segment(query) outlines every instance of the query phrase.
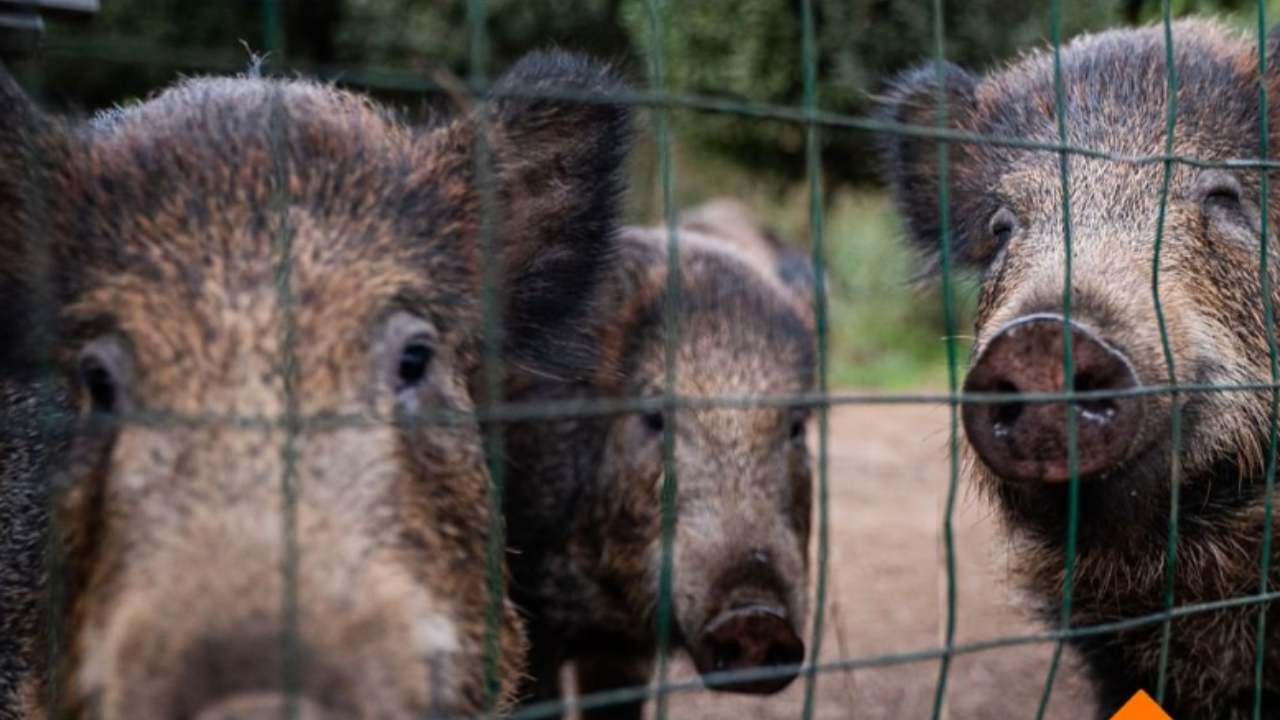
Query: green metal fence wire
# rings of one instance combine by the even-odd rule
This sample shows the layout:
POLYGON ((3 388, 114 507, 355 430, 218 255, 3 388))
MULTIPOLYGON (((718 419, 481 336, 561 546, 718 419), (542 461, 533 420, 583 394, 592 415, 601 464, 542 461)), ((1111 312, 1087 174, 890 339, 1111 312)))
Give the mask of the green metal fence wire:
MULTIPOLYGON (((1065 562, 1062 604, 1059 621, 1064 629, 1070 629, 1079 513, 1078 440, 1078 420, 1075 405, 1070 405, 1066 414, 1067 455, 1069 479, 1069 491, 1067 533, 1064 549, 1065 562)), ((1063 372, 1064 390, 1068 395, 1074 392, 1074 360, 1072 350, 1071 308, 1073 291, 1072 276, 1072 227, 1071 216, 1070 155, 1063 151, 1058 152, 1062 201, 1063 259, 1063 372)), ((1061 0, 1050 0, 1050 32, 1053 49, 1053 61, 1056 123, 1059 143, 1065 145, 1067 138, 1067 123, 1065 93, 1061 64, 1061 0)), ((1055 646, 1036 716, 1040 720, 1046 712, 1066 641, 1059 641, 1055 646)))
MULTIPOLYGON (((1275 329, 1275 311, 1271 288, 1271 271, 1269 259, 1268 215, 1270 171, 1264 169, 1260 174, 1260 190, 1261 204, 1259 268, 1261 290, 1264 313, 1264 330, 1268 345, 1269 367, 1273 385, 1280 377, 1280 367, 1275 329)), ((1280 426, 1280 388, 1272 388, 1271 395, 1269 438, 1265 472, 1264 497, 1264 524, 1259 573, 1260 594, 1266 594, 1269 583, 1273 526, 1273 495, 1275 483, 1278 430, 1280 426)), ((1260 720, 1262 711, 1262 681, 1266 644, 1266 617, 1267 605, 1261 603, 1258 607, 1258 623, 1255 644, 1255 658, 1253 720, 1260 720)), ((1259 80, 1259 158, 1264 162, 1268 159, 1270 138, 1266 81, 1259 80)), ((1257 8, 1258 64, 1260 78, 1264 78, 1267 70, 1267 31, 1266 2, 1259 0, 1257 8)))
MULTIPOLYGON (((670 110, 659 105, 652 111, 658 154, 658 169, 661 186, 661 204, 667 237, 668 268, 664 318, 664 358, 663 411, 666 417, 663 426, 660 543, 661 558, 658 586, 658 601, 656 614, 657 660, 656 719, 663 720, 667 717, 670 643, 673 606, 674 568, 673 558, 678 482, 675 461, 679 416, 674 402, 678 395, 677 376, 677 351, 680 329, 678 312, 681 293, 680 237, 678 229, 678 209, 675 205, 675 178, 671 148, 670 110)), ((649 85, 661 90, 665 85, 664 51, 663 0, 647 0, 646 5, 650 35, 648 58, 649 85)))
MULTIPOLYGON (((30 210, 21 231, 30 240, 22 258, 24 265, 36 279, 32 307, 32 323, 37 332, 33 346, 40 377, 49 377, 54 370, 54 337, 52 331, 39 332, 40 328, 51 329, 56 327, 53 311, 53 254, 49 232, 48 181, 44 174, 36 174, 31 183, 23 184, 21 203, 30 210)), ((49 573, 46 587, 48 607, 44 621, 46 631, 49 680, 45 689, 49 720, 60 720, 66 715, 63 701, 65 657, 61 651, 66 639, 66 629, 61 621, 67 601, 66 565, 57 541, 57 517, 58 491, 56 487, 49 495, 46 508, 51 518, 55 518, 44 551, 49 573)), ((58 431, 57 426, 62 419, 56 411, 55 392, 48 383, 40 383, 36 394, 42 408, 45 425, 37 430, 41 442, 49 442, 58 431)), ((25 163, 39 161, 34 149, 27 145, 23 150, 25 163)))
MULTIPOLYGON (((498 208, 492 189, 492 158, 481 132, 476 134, 476 169, 482 191, 484 267, 484 402, 471 414, 424 411, 415 423, 500 422, 652 411, 664 412, 661 545, 657 628, 657 687, 624 688, 577 699, 567 707, 583 710, 642 699, 656 700, 655 717, 667 718, 669 695, 700 690, 704 682, 669 680, 677 478, 675 456, 680 410, 707 408, 805 407, 814 409, 818 424, 816 580, 809 656, 803 666, 804 700, 799 716, 808 720, 816 714, 819 674, 935 661, 939 664, 931 717, 945 717, 950 666, 955 657, 1022 645, 1053 643, 1054 650, 1035 716, 1046 714, 1066 641, 1155 626, 1161 630, 1157 699, 1164 699, 1174 620, 1237 608, 1257 607, 1253 717, 1261 718, 1267 606, 1280 597, 1270 586, 1276 456, 1280 437, 1280 353, 1275 336, 1267 208, 1270 171, 1280 166, 1269 159, 1268 89, 1259 82, 1259 157, 1212 161, 1175 154, 1178 84, 1169 0, 1162 2, 1167 97, 1164 151, 1159 155, 1127 156, 1071 145, 1061 55, 1061 1, 1048 1, 1055 89, 1056 143, 951 130, 941 65, 946 59, 946 26, 942 0, 930 3, 939 76, 935 124, 918 126, 821 111, 813 0, 797 0, 801 18, 804 102, 799 108, 668 92, 663 61, 664 0, 647 0, 650 40, 647 55, 648 89, 609 95, 512 89, 516 95, 626 104, 651 110, 669 262, 665 324, 666 374, 661 397, 522 405, 502 401, 501 281, 493 237, 498 208), (1166 394, 1172 404, 1169 526, 1162 611, 1110 623, 1080 626, 1071 623, 1079 502, 1076 412, 1067 412, 1070 485, 1062 605, 1058 626, 1045 631, 957 644, 957 562, 953 518, 960 479, 959 408, 964 404, 1009 402, 1008 395, 962 392, 950 226, 950 158, 954 145, 985 144, 1058 154, 1063 210, 1063 392, 1020 394, 1017 401, 1043 404, 1166 394), (812 393, 782 397, 685 397, 677 390, 680 272, 671 115, 675 111, 735 115, 804 125, 817 342, 817 389, 812 393), (947 393, 879 394, 829 390, 829 320, 825 294, 825 243, 822 174, 822 132, 827 129, 890 133, 938 140, 942 313, 946 330, 947 393), (938 647, 861 657, 822 660, 830 561, 829 412, 840 404, 946 404, 949 412, 949 474, 942 526, 945 616, 938 647), (1262 201, 1259 266, 1272 382, 1228 385, 1184 384, 1178 382, 1160 290, 1162 251, 1171 177, 1176 165, 1258 171, 1262 201), (1116 391, 1075 392, 1070 326, 1072 294, 1071 163, 1074 157, 1142 166, 1160 164, 1162 172, 1154 236, 1151 289, 1167 373, 1167 384, 1116 391), (1175 593, 1179 523, 1182 398, 1192 393, 1270 393, 1270 424, 1265 476, 1265 509, 1257 594, 1181 606, 1175 593)), ((271 129, 277 195, 272 205, 279 258, 276 281, 284 318, 281 341, 287 405, 284 418, 211 416, 184 417, 154 412, 126 414, 114 421, 167 427, 214 424, 251 432, 282 431, 283 597, 283 683, 290 699, 286 715, 296 717, 301 629, 298 625, 296 505, 299 499, 297 438, 311 429, 390 420, 385 418, 300 415, 297 396, 296 338, 292 313, 292 239, 288 222, 288 158, 279 121, 271 129)), ((486 711, 494 712, 499 695, 500 632, 505 584, 503 569, 505 534, 500 520, 504 485, 501 440, 486 438, 485 452, 492 478, 489 509, 493 518, 487 553, 486 711)), ((287 68, 370 88, 426 93, 441 90, 440 84, 396 69, 288 66, 280 0, 263 0, 263 43, 277 72, 287 68)), ((143 57, 197 70, 239 70, 243 59, 215 51, 167 49, 118 38, 96 43, 52 44, 47 51, 127 63, 143 57)), ((470 63, 466 91, 477 97, 489 92, 486 0, 466 0, 470 63)), ((51 718, 63 714, 57 650, 62 647, 57 566, 51 568, 52 611, 48 630, 54 670, 49 688, 51 718)), ((764 668, 708 675, 707 682, 788 676, 797 668, 764 668)), ((48 243, 33 241, 28 262, 50 291, 48 243)), ((1258 67, 1266 71, 1266 1, 1257 3, 1258 67)), ((567 706, 549 702, 522 708, 515 718, 558 716, 567 706)), ((43 188, 28 186, 30 208, 41 209, 43 188)), ((42 238, 37 211, 27 237, 42 238)), ((482 128, 487 121, 481 103, 476 117, 482 128)))
MULTIPOLYGON (((822 396, 828 392, 829 372, 829 339, 824 264, 826 255, 823 214, 820 128, 811 119, 818 107, 816 45, 812 0, 801 0, 804 103, 811 120, 806 123, 805 145, 809 200, 809 229, 814 277, 814 299, 815 329, 817 337, 816 368, 817 393, 822 396)), ((821 404, 816 410, 818 429, 818 533, 816 555, 815 611, 810 642, 808 670, 805 674, 803 717, 809 719, 815 710, 817 674, 815 669, 821 658, 827 591, 830 550, 829 473, 829 407, 821 404)))
MULTIPOLYGON (((956 398, 959 388, 955 318, 950 218, 950 145, 942 141, 938 146, 938 199, 940 215, 939 243, 942 278, 942 293, 948 375, 949 406, 948 431, 949 471, 947 494, 943 521, 944 565, 946 573, 945 603, 946 611, 942 636, 943 644, 933 706, 933 718, 941 717, 945 707, 947 683, 950 669, 956 624, 956 566, 953 518, 959 479, 959 449, 958 442, 959 412, 956 398)), ((934 0, 932 7, 934 35, 934 51, 938 83, 936 123, 938 128, 946 128, 948 120, 945 73, 945 20, 942 0, 934 0)))
MULTIPOLYGON (((482 407, 501 401, 504 369, 501 353, 504 340, 502 331, 501 272, 499 268, 495 232, 501 210, 496 199, 492 153, 487 140, 490 119, 482 102, 475 107, 473 117, 477 127, 473 146, 475 177, 480 191, 480 219, 479 235, 483 262, 481 308, 484 319, 482 338, 482 407)), ((484 678, 486 711, 491 712, 496 709, 501 698, 501 652, 500 631, 505 603, 506 587, 504 572, 505 548, 505 526, 501 519, 505 490, 505 455, 502 432, 484 433, 485 456, 491 478, 488 509, 491 519, 486 558, 487 591, 484 678)), ((489 50, 487 32, 487 6, 485 0, 470 0, 466 18, 469 42, 469 67, 468 86, 473 94, 481 93, 488 84, 489 50)))
MULTIPOLYGON (((269 214, 275 227, 277 260, 276 273, 276 291, 281 310, 281 370, 285 399, 283 426, 281 489, 282 541, 283 550, 281 568, 282 583, 281 684, 286 699, 285 720, 297 720, 299 709, 301 631, 299 619, 298 574, 299 542, 297 528, 297 510, 300 487, 297 467, 299 456, 297 445, 306 420, 300 412, 298 396, 299 372, 297 354, 296 317, 293 290, 293 239, 290 225, 289 166, 283 100, 277 92, 272 98, 269 138, 273 167, 273 192, 269 214)), ((277 0, 263 2, 264 40, 266 52, 283 57, 285 53, 281 3, 277 0)))
MULTIPOLYGON (((1174 605, 1180 511, 1180 489, 1182 411, 1180 396, 1175 392, 1170 394, 1171 416, 1170 504, 1164 608, 1167 612, 1174 605)), ((1173 163, 1166 160, 1163 166, 1152 260, 1152 298, 1161 337, 1161 345, 1171 386, 1176 384, 1176 367, 1169 342, 1166 319, 1159 292, 1160 264, 1173 163)), ((1165 151, 1170 154, 1174 145, 1174 135, 1176 127, 1178 78, 1175 60, 1169 0, 1162 0, 1162 22, 1165 35, 1167 88, 1167 105, 1165 151)), ((1162 625, 1156 695, 1157 702, 1162 702, 1165 698, 1169 649, 1172 635, 1172 621, 1166 621, 1162 625)))

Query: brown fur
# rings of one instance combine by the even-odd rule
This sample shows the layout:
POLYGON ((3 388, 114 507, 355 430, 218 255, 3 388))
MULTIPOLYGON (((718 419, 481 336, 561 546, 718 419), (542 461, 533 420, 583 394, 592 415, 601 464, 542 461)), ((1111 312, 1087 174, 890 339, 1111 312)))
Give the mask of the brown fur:
MULTIPOLYGON (((661 552, 662 431, 641 413, 515 425, 509 429, 507 514, 513 548, 514 597, 529 614, 532 647, 530 700, 557 698, 560 664, 575 661, 582 693, 647 683, 654 655, 661 552)), ((664 420, 675 423, 677 481, 672 640, 687 647, 712 615, 749 596, 774 597, 801 634, 805 618, 811 490, 810 460, 804 441, 805 412, 786 408, 680 410, 664 420), (734 575, 757 548, 767 557, 771 577, 734 575)), ((679 339, 675 348, 676 393, 684 397, 738 398, 781 397, 812 389, 814 341, 810 297, 801 299, 761 254, 749 255, 730 236, 745 229, 757 237, 742 240, 750 246, 765 247, 754 222, 738 217, 737 222, 681 227, 679 339)), ((588 335, 596 344, 599 364, 587 381, 539 380, 520 391, 520 400, 612 399, 661 396, 666 378, 664 311, 668 283, 666 230, 630 228, 624 232, 616 269, 601 287, 588 335)), ((630 717, 639 714, 639 703, 603 709, 599 715, 630 717)))
MULTIPOLYGON (((1177 383, 1230 385, 1271 382, 1258 261, 1262 202, 1258 172, 1173 164, 1163 230, 1159 290, 1177 383), (1213 190, 1235 182, 1241 188, 1239 205, 1215 199, 1213 190)), ((950 147, 952 240, 957 259, 984 272, 976 328, 975 357, 999 328, 1023 314, 1061 311, 1064 249, 1062 187, 1057 153, 967 143, 950 147), (1010 237, 1002 244, 987 225, 1002 207, 1017 219, 1010 237)), ((1174 596, 1179 606, 1257 593, 1270 396, 1256 391, 1183 394, 1180 466, 1181 514, 1174 596)), ((1073 262, 1073 318, 1119 346, 1133 362, 1142 385, 1160 385, 1170 381, 1152 294, 1152 261, 1163 167, 1072 156, 1069 163, 1073 262)), ((1163 610, 1171 475, 1171 397, 1149 397, 1139 456, 1109 476, 1081 484, 1080 548, 1076 563, 1072 626, 1093 625, 1163 610)), ((1068 143, 1122 156, 1141 157, 1164 153, 1167 82, 1162 28, 1154 27, 1082 37, 1062 48, 1068 143)), ((1174 26, 1175 59, 1180 85, 1173 153, 1211 161, 1257 157, 1259 150, 1259 77, 1256 43, 1202 19, 1174 26)), ((1247 717, 1252 710, 1254 647, 1258 607, 1189 616, 1173 622, 1166 706, 1175 717, 1247 717)), ((980 78, 948 65, 944 71, 949 123, 955 129, 1056 143, 1052 54, 1038 50, 980 78)), ((1014 573, 1056 621, 1064 580, 1067 489, 1002 483, 970 450, 964 464, 969 478, 999 502, 1013 538, 1014 573)), ((1155 692, 1161 629, 1155 625, 1079 641, 1098 682, 1106 713, 1140 687, 1155 692)), ((939 240, 937 144, 902 138, 886 144, 887 171, 913 238, 922 248, 936 248, 939 240)), ((930 126, 935 120, 938 70, 933 65, 901 80, 885 103, 891 119, 930 126)), ((1263 714, 1280 712, 1280 617, 1269 608, 1263 714)), ((1273 259, 1280 213, 1280 184, 1272 180, 1266 204, 1273 259)), ((1271 68, 1264 76, 1273 118, 1280 107, 1280 76, 1271 68)), ((1273 121, 1269 154, 1280 151, 1273 121)), ((1268 57, 1280 47, 1272 37, 1268 57)))
MULTIPOLYGON (((619 164, 626 145, 626 115, 615 107, 510 99, 489 103, 483 126, 472 115, 412 129, 358 95, 317 84, 238 78, 193 80, 80 129, 39 117, 10 87, 4 114, 26 113, 26 135, 0 129, 0 203, 0 278, 5 296, 36 303, 28 228, 40 218, 59 332, 45 347, 82 411, 55 516, 67 596, 54 609, 65 643, 53 648, 63 673, 47 678, 48 643, 32 640, 36 660, 15 694, 26 718, 44 716, 49 680, 60 683, 53 700, 72 715, 105 718, 188 717, 234 694, 281 690, 285 598, 285 491, 295 495, 297 688, 302 698, 336 717, 392 718, 475 712, 483 707, 488 597, 489 485, 478 426, 473 419, 431 424, 418 413, 473 411, 472 383, 479 365, 483 248, 473 146, 486 142, 494 161, 495 244, 505 285, 509 359, 533 364, 557 323, 542 307, 557 301, 565 318, 590 287, 613 221, 619 164), (85 356, 108 359, 116 397, 109 419, 88 411, 92 398, 76 371, 85 356), (414 342, 429 344, 430 358, 423 380, 398 386, 403 349, 414 342), (579 290, 557 287, 566 272, 583 278, 579 290)), ((532 55, 513 71, 506 88, 563 85, 591 91, 614 84, 606 71, 569 55, 532 55)), ((504 599, 498 622, 500 701, 509 698, 522 669, 526 643, 515 609, 504 599)), ((4 468, 3 484, 26 482, 4 468)))

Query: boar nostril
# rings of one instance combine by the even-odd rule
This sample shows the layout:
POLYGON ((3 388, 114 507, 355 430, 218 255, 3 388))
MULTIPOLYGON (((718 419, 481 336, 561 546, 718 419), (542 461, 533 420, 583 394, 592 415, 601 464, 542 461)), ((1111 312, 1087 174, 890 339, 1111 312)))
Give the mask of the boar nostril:
MULTIPOLYGON (((1105 422, 1113 418, 1117 411, 1117 406, 1114 398, 1098 398, 1079 401, 1078 406, 1087 419, 1096 422, 1105 422)), ((1108 383, 1093 372, 1080 372, 1074 376, 1074 392, 1081 393, 1099 391, 1108 389, 1108 383)))
POLYGON ((712 646, 711 651, 715 659, 714 662, 715 669, 718 671, 724 670, 732 666, 742 656, 742 646, 735 640, 730 640, 726 642, 721 642, 711 641, 712 646))
MULTIPOLYGON (((1007 401, 993 405, 991 412, 994 432, 998 435, 1006 435, 1016 423, 1023 412, 1024 403, 1020 401, 1007 401)), ((1001 394, 1017 395, 1018 387, 1007 381, 997 382, 994 392, 1001 394)))
POLYGON ((798 662, 798 658, 795 658, 793 653, 786 649, 775 646, 768 651, 765 664, 769 666, 774 666, 790 664, 798 662))

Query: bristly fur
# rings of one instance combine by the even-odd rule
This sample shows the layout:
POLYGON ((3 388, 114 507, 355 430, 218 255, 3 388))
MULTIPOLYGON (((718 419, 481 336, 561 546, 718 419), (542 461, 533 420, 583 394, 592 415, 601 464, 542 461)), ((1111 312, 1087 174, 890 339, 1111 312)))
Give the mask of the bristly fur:
MULTIPOLYGON (((1159 288, 1176 383, 1227 385, 1271 382, 1258 259, 1261 208, 1267 207, 1271 244, 1280 221, 1280 182, 1262 199, 1257 172, 1173 164, 1163 230, 1159 288), (1214 188, 1239 186, 1238 206, 1214 199, 1214 188)), ((1034 312, 1062 312, 1063 192, 1058 153, 965 141, 949 145, 951 245, 957 263, 983 272, 974 355, 1007 323, 1034 312), (1000 209, 1015 220, 1007 242, 993 234, 991 220, 1000 209)), ((1258 592, 1270 400, 1264 392, 1217 392, 1179 395, 1182 429, 1178 460, 1181 506, 1173 594, 1176 605, 1217 601, 1258 592)), ((1073 317, 1128 355, 1143 385, 1164 385, 1171 378, 1152 294, 1152 260, 1164 166, 1069 156, 1073 266, 1073 317)), ((1163 611, 1169 530, 1173 399, 1161 394, 1144 399, 1145 414, 1134 456, 1106 476, 1081 482, 1071 624, 1077 628, 1163 611)), ((1067 143, 1123 158, 1165 154, 1167 96, 1166 51, 1161 26, 1084 35, 1061 48, 1067 143)), ((1259 153, 1259 85, 1265 85, 1273 117, 1280 108, 1276 35, 1268 39, 1269 66, 1260 78, 1255 42, 1207 20, 1187 20, 1173 25, 1174 58, 1179 84, 1173 154, 1209 161, 1255 158, 1259 153)), ((1165 707, 1175 717, 1251 717, 1257 606, 1188 615, 1172 622, 1165 707)), ((1040 49, 981 76, 952 67, 944 68, 947 127, 957 131, 1057 144, 1053 54, 1040 49)), ((1052 623, 1060 617, 1064 579, 1068 487, 1003 482, 967 447, 964 473, 998 504, 1013 540, 1013 570, 1052 623)), ((938 142, 917 136, 893 135, 884 139, 884 169, 913 245, 936 257, 940 237, 938 142)), ((1074 640, 1093 673, 1105 717, 1139 688, 1154 692, 1158 682, 1161 624, 1074 640)), ((928 66, 900 78, 885 96, 885 118, 932 127, 938 117, 938 68, 928 66)), ((1280 712, 1280 616, 1269 606, 1262 693, 1264 717, 1280 712)), ((1267 140, 1273 157, 1280 149, 1274 135, 1267 140)))

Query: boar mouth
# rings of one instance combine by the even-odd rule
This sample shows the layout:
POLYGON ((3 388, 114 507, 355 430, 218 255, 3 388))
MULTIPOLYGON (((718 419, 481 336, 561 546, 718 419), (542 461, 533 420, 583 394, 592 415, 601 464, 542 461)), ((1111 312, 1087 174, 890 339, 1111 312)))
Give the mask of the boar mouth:
MULTIPOLYGON (((1171 492, 1170 487, 1172 440, 1162 432, 1160 440, 1153 442, 1123 465, 1094 481, 1078 483, 1077 545, 1081 553, 1103 552, 1133 559, 1167 551, 1171 492)), ((1185 467, 1180 482, 1179 536, 1186 542, 1192 542, 1257 503, 1263 490, 1260 482, 1247 479, 1235 458, 1224 458, 1196 472, 1185 467)), ((1006 483, 983 468, 980 481, 997 499, 1009 527, 1028 532, 1049 547, 1059 547, 1067 540, 1071 485, 1067 483, 1006 483)), ((1184 436, 1191 436, 1198 422, 1199 406, 1190 401, 1184 410, 1184 436)))

